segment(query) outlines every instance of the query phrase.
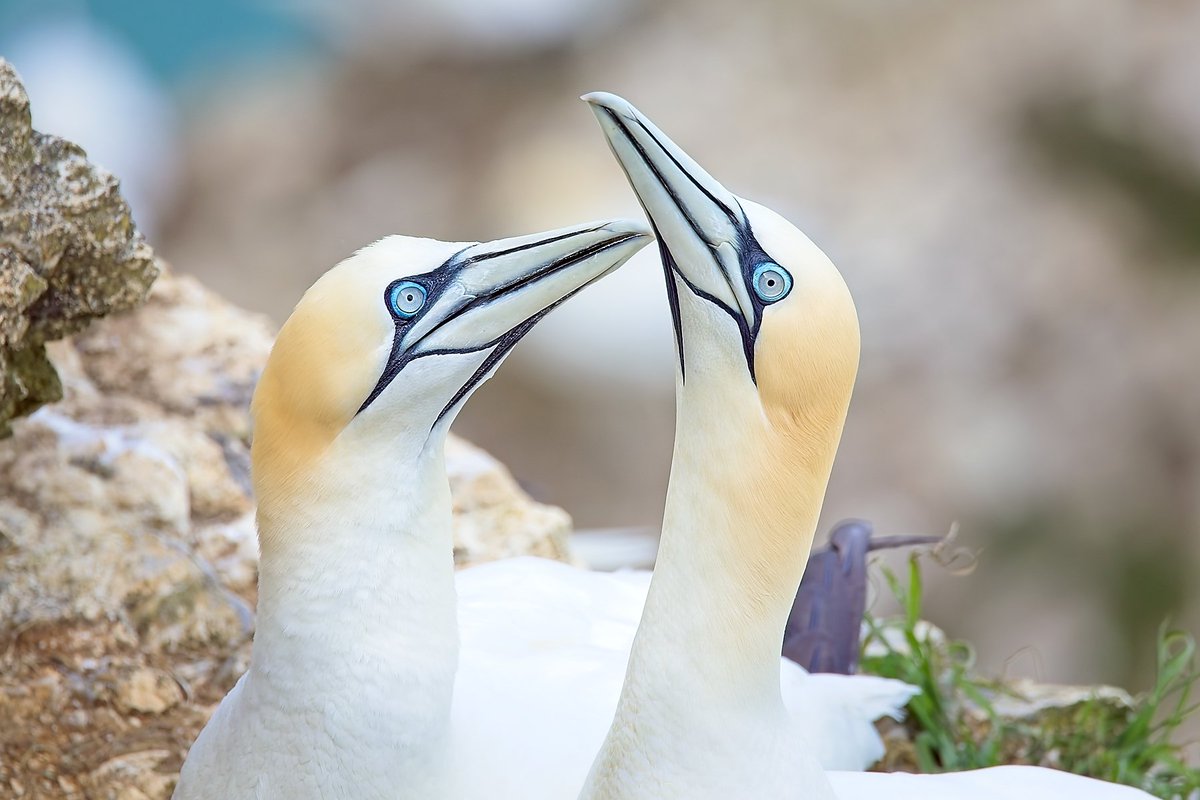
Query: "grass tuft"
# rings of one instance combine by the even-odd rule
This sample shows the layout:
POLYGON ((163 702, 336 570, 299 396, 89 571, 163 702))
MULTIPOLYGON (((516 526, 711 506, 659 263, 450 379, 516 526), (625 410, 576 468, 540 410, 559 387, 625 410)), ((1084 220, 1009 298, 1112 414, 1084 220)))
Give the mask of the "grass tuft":
POLYGON ((1017 687, 978 677, 973 671, 974 657, 969 644, 948 639, 921 619, 923 587, 918 553, 911 555, 906 583, 885 566, 881 573, 904 613, 900 617, 879 619, 867 614, 861 669, 867 673, 906 681, 922 689, 907 705, 906 733, 912 748, 907 760, 921 772, 951 771, 1015 763, 1044 765, 1104 780, 1135 786, 1165 800, 1200 800, 1200 769, 1185 763, 1182 746, 1173 740, 1175 732, 1200 705, 1192 700, 1200 676, 1194 636, 1162 625, 1157 636, 1157 668, 1154 686, 1129 704, 1099 692, 1067 705, 1012 718, 996 712, 1002 700, 1023 700, 1017 687))

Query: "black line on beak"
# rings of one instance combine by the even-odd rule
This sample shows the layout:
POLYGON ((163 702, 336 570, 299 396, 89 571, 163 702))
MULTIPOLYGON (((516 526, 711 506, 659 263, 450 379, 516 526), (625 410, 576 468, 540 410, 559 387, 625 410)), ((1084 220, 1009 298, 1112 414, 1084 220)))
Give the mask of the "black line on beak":
POLYGON ((673 276, 678 270, 673 257, 663 240, 654 221, 650 218, 651 225, 654 231, 659 250, 664 273, 667 297, 671 313, 673 327, 677 348, 677 357, 679 361, 681 380, 686 380, 686 371, 684 353, 684 343, 678 289, 673 276))
POLYGON ((465 398, 477 385, 481 383, 508 353, 520 340, 551 309, 547 309, 531 317, 508 332, 497 344, 467 381, 459 389, 438 415, 434 423, 433 428, 437 425, 449 411, 465 398))
MULTIPOLYGON (((484 305, 498 297, 536 282, 562 269, 566 268, 612 247, 640 236, 632 233, 620 237, 597 243, 564 256, 545 265, 540 269, 521 276, 507 283, 492 288, 485 294, 477 295, 449 314, 430 329, 425 335, 430 336, 447 324, 474 309, 484 305)), ((559 236, 509 250, 486 254, 476 258, 468 257, 457 263, 449 262, 443 266, 459 271, 494 257, 513 253, 562 240, 569 237, 593 232, 604 226, 598 227, 559 236)))
MULTIPOLYGON (((413 354, 400 349, 409 320, 396 320, 393 341, 385 368, 377 383, 356 413, 361 413, 374 402, 406 366, 413 361, 430 356, 479 352, 490 347, 495 348, 439 414, 435 424, 482 380, 520 339, 546 314, 590 283, 589 281, 490 341, 466 348, 445 348, 413 354)), ((499 298, 550 276, 607 250, 643 236, 639 233, 628 233, 605 240, 567 254, 511 281, 492 288, 485 294, 475 296, 434 325, 421 339, 426 338, 451 321, 474 309, 478 309, 499 298)), ((600 230, 604 225, 563 234, 505 250, 463 257, 469 248, 460 251, 427 275, 438 275, 439 288, 449 283, 449 275, 491 258, 514 253, 600 230)), ((431 308, 434 295, 432 291, 428 302, 431 308)), ((411 279, 420 279, 426 276, 418 275, 411 279)))
MULTIPOLYGON (((729 315, 738 327, 751 380, 756 384, 753 352, 761 310, 755 305, 753 320, 748 320, 736 309, 731 308, 719 299, 697 287, 679 268, 644 201, 635 189, 635 193, 654 229, 667 278, 668 298, 674 322, 681 373, 685 377, 682 327, 678 294, 672 279, 673 273, 698 297, 711 303, 729 315)), ((653 173, 659 184, 670 197, 678 212, 699 240, 711 250, 712 246, 670 183, 651 159, 643 146, 630 132, 623 119, 607 106, 601 107, 638 153, 644 165, 653 173)), ((740 204, 736 215, 728 206, 713 195, 665 148, 660 140, 639 120, 635 120, 662 152, 704 195, 727 215, 739 237, 736 248, 739 254, 739 266, 743 266, 741 256, 748 242, 757 245, 740 204)), ((714 252, 712 257, 727 285, 729 279, 714 252)), ((730 285, 731 292, 736 296, 736 290, 730 285)))
MULTIPOLYGON (((641 119, 634 119, 639 126, 671 161, 683 175, 715 205, 722 209, 734 224, 735 228, 741 229, 744 212, 739 216, 721 200, 716 197, 704 186, 698 180, 689 170, 685 168, 645 124, 641 119)), ((739 212, 743 211, 739 208, 739 212)))
MULTIPOLYGON (((576 231, 569 231, 556 236, 531 242, 504 250, 493 251, 465 257, 457 266, 464 267, 494 258, 509 255, 567 239, 571 237, 594 232, 604 227, 605 222, 592 228, 576 231)), ((453 261, 472 247, 467 247, 457 253, 448 263, 453 261)))
MULTIPOLYGON (((453 351, 449 350, 431 351, 420 354, 415 358, 454 352, 475 352, 493 344, 497 345, 480 366, 440 412, 434 423, 434 428, 450 410, 461 401, 475 387, 484 380, 510 350, 546 315, 596 280, 599 276, 565 295, 541 311, 524 321, 496 340, 476 350, 453 351)), ((631 235, 609 243, 608 246, 613 246, 634 237, 631 235)))

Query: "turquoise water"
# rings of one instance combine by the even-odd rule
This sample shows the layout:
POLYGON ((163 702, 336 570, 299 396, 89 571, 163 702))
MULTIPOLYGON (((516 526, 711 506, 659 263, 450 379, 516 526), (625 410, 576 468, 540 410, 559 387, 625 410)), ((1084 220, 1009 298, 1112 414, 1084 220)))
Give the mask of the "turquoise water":
POLYGON ((243 60, 263 61, 279 56, 302 54, 320 49, 319 33, 301 16, 288 10, 283 2, 264 0, 205 0, 165 2, 158 0, 0 0, 0 52, 26 29, 40 27, 59 18, 86 17, 125 44, 160 81, 170 84, 204 75, 218 64, 225 67, 243 60))

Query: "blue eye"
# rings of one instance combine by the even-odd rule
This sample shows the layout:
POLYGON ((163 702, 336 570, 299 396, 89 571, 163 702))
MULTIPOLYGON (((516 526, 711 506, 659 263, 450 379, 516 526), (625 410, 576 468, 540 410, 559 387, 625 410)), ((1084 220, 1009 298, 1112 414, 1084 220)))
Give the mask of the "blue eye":
POLYGON ((763 302, 769 304, 780 300, 790 292, 792 285, 792 279, 789 273, 778 264, 771 262, 766 262, 759 265, 754 271, 751 283, 755 292, 763 302))
POLYGON ((425 304, 427 296, 426 290, 418 284, 410 281, 406 281, 397 284, 388 291, 388 302, 392 313, 401 318, 408 319, 416 315, 425 304))

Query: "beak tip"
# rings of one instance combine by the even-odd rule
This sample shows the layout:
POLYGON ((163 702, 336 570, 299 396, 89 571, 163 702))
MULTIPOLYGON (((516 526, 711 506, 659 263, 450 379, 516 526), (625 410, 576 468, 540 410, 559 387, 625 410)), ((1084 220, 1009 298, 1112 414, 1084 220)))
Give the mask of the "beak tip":
POLYGON ((642 222, 625 219, 614 220, 603 225, 604 230, 619 236, 624 236, 633 237, 639 240, 649 240, 653 238, 653 234, 648 225, 642 222))
POLYGON ((636 117, 636 111, 632 105, 622 97, 608 92, 596 91, 581 95, 580 99, 589 104, 597 115, 602 110, 632 119, 636 117))

